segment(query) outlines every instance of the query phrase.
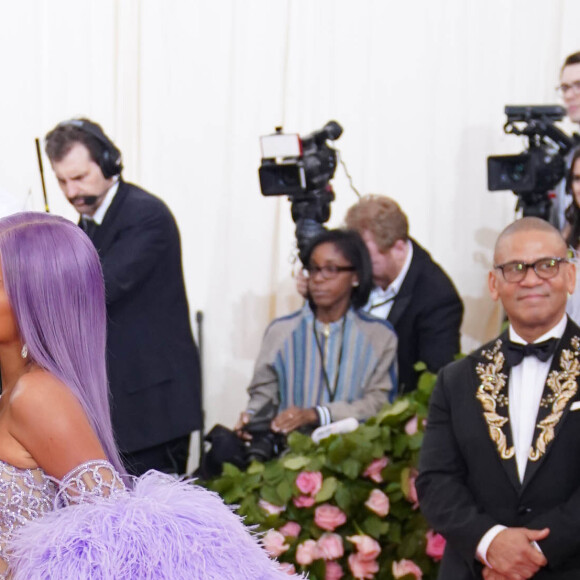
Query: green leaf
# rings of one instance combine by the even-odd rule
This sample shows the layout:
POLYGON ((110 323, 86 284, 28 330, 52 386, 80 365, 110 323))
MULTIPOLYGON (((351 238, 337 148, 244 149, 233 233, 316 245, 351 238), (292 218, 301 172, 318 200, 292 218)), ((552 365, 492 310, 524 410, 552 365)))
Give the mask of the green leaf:
POLYGON ((348 478, 353 479, 357 478, 361 472, 361 463, 353 458, 347 458, 342 464, 342 471, 348 478))
POLYGON ((298 455, 296 456, 287 456, 282 459, 281 462, 284 467, 291 470, 296 471, 304 468, 310 462, 309 458, 303 455, 298 455))
POLYGON ((279 461, 275 460, 267 463, 264 470, 263 475, 264 481, 269 484, 275 485, 281 481, 284 477, 284 467, 279 461))
POLYGON ((310 436, 302 434, 297 431, 293 431, 288 437, 287 441, 289 446, 291 450, 297 453, 305 453, 313 449, 315 445, 310 436))
POLYGON ((322 486, 319 492, 316 494, 315 499, 316 503, 321 503, 328 500, 333 497, 337 488, 338 484, 336 477, 329 477, 324 479, 322 486))
POLYGON ((236 478, 240 476, 241 472, 237 467, 232 464, 228 463, 224 463, 223 466, 223 476, 235 477, 236 478))
POLYGON ((339 482, 334 497, 337 504, 344 512, 348 513, 350 509, 352 497, 347 485, 343 482, 339 482))
POLYGON ((281 482, 276 486, 276 492, 282 501, 282 504, 278 505, 284 505, 291 499, 293 492, 292 486, 288 483, 289 482, 285 480, 281 482))
POLYGON ((264 472, 265 467, 263 463, 256 461, 252 461, 252 462, 249 466, 246 471, 247 474, 260 474, 264 472))
POLYGON ((377 422, 381 424, 388 419, 398 418, 405 413, 408 409, 410 404, 407 399, 397 399, 394 403, 383 408, 380 412, 377 417, 377 422))
POLYGON ((268 485, 261 487, 260 494, 263 499, 274 505, 281 506, 285 503, 279 495, 274 487, 268 485))
POLYGON ((389 529, 389 523, 380 519, 377 515, 371 515, 364 520, 362 524, 362 529, 369 535, 378 540, 380 536, 386 534, 389 529))

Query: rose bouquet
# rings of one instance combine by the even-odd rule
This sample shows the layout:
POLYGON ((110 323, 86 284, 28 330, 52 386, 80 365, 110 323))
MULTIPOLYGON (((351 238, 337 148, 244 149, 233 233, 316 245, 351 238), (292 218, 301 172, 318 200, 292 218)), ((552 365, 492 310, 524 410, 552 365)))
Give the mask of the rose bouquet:
POLYGON ((226 463, 222 476, 203 484, 219 493, 227 503, 239 505, 237 510, 249 525, 256 524, 263 533, 264 547, 290 572, 306 572, 310 580, 391 579, 435 579, 444 546, 443 538, 431 530, 420 513, 414 482, 429 398, 436 377, 424 371, 416 391, 385 406, 380 413, 351 433, 332 436, 316 444, 307 436, 294 432, 288 438, 289 452, 282 457, 265 463, 252 463, 244 472, 226 463))

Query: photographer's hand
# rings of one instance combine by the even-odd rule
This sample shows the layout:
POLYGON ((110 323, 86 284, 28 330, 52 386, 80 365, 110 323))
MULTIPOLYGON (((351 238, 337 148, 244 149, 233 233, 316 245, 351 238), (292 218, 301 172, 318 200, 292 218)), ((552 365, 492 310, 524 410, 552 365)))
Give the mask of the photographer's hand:
POLYGON ((233 429, 239 437, 245 440, 251 440, 252 436, 243 429, 248 423, 251 417, 247 412, 242 412, 238 420, 233 429))
POLYGON ((294 406, 283 411, 274 418, 271 424, 272 431, 287 434, 295 430, 304 425, 315 424, 318 422, 318 416, 315 409, 304 409, 294 406))

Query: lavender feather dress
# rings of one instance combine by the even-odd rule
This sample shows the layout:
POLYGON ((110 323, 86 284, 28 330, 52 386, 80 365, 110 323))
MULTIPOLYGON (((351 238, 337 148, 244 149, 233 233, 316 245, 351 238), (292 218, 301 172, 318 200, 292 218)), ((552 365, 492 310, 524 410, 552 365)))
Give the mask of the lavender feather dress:
POLYGON ((131 492, 106 478, 107 498, 96 492, 86 468, 81 477, 74 477, 74 493, 68 493, 72 484, 63 485, 66 506, 47 513, 15 530, 7 544, 13 580, 77 580, 81 579, 106 580, 287 580, 292 577, 278 569, 278 564, 267 556, 258 539, 217 495, 193 484, 177 480, 170 476, 152 471, 137 479, 131 492))

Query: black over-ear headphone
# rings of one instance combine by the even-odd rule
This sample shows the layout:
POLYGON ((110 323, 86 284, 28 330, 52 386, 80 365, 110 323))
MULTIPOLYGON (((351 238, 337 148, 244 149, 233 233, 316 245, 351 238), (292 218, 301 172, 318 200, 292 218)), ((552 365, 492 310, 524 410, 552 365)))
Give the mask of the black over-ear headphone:
POLYGON ((86 119, 71 119, 66 121, 61 122, 58 126, 73 126, 85 132, 95 138, 103 147, 101 152, 96 161, 106 179, 120 174, 123 168, 121 152, 109 138, 105 134, 99 125, 86 119))

